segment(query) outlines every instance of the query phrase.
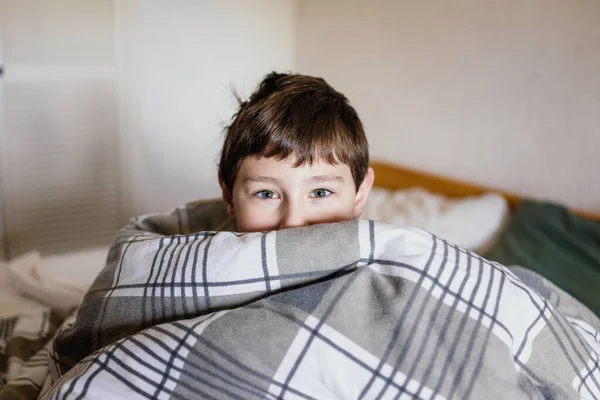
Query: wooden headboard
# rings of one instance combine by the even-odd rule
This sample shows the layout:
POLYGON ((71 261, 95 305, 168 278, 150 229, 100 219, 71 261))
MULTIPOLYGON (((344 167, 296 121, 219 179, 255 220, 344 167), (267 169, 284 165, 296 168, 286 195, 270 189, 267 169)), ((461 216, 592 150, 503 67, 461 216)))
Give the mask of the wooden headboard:
MULTIPOLYGON (((404 189, 417 186, 424 188, 432 192, 442 194, 451 197, 460 197, 478 195, 488 192, 493 192, 498 193, 504 196, 513 210, 525 199, 518 195, 504 191, 484 186, 469 183, 396 165, 375 161, 370 164, 375 172, 375 186, 393 190, 396 189, 404 189)), ((577 210, 571 210, 574 214, 600 222, 600 214, 577 210)))

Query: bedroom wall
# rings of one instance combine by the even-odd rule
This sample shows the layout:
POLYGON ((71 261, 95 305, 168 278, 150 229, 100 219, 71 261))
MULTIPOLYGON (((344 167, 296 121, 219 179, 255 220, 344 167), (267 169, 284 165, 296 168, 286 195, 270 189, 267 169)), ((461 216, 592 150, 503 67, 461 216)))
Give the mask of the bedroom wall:
MULTIPOLYGON (((8 236, 5 227, 5 211, 6 207, 3 192, 4 188, 0 180, 0 262, 8 258, 7 252, 8 248, 8 236)), ((2 76, 4 74, 0 72, 0 132, 4 129, 4 95, 2 76)), ((0 67, 4 69, 3 50, 3 28, 2 21, 0 18, 0 67)), ((0 169, 0 176, 1 178, 4 171, 0 169)), ((0 141, 2 141, 2 135, 0 134, 0 141)), ((0 163, 0 167, 1 169, 1 161, 0 163)))
POLYGON ((392 1, 303 0, 298 4, 295 69, 307 73, 321 75, 346 94, 355 105, 366 126, 374 158, 403 164, 536 197, 550 199, 591 211, 600 211, 600 45, 600 2, 591 0, 505 0, 493 2, 470 0, 430 2, 392 1))
POLYGON ((190 200, 219 196, 215 166, 223 129, 236 107, 232 91, 248 94, 268 70, 292 70, 296 3, 292 0, 156 1, 134 0, 49 0, 36 7, 36 0, 0 0, 0 22, 11 22, 1 26, 3 51, 0 55, 8 63, 7 72, 0 83, 0 261, 36 248, 44 254, 108 243, 131 216, 166 210, 190 200), (61 92, 39 97, 41 86, 61 92), (31 157, 37 152, 48 154, 47 158, 31 157), (92 89, 79 96, 90 84, 92 89), (104 97, 98 98, 97 86, 104 97), (42 219, 51 226, 41 226, 42 219))
POLYGON ((0 79, 0 232, 4 258, 10 258, 34 249, 46 254, 105 244, 124 223, 121 204, 118 124, 116 120, 118 109, 114 32, 114 14, 113 0, 92 0, 83 2, 78 0, 0 0, 0 57, 4 62, 4 73, 0 79))
POLYGON ((129 215, 166 210, 189 200, 220 195, 216 174, 217 153, 220 149, 223 124, 229 120, 236 106, 231 89, 236 89, 243 95, 249 93, 265 73, 271 70, 291 70, 293 60, 295 3, 291 1, 272 0, 240 1, 231 0, 219 1, 176 0, 167 2, 131 1, 117 1, 119 20, 117 40, 120 44, 122 119, 124 130, 125 165, 129 167, 129 215))

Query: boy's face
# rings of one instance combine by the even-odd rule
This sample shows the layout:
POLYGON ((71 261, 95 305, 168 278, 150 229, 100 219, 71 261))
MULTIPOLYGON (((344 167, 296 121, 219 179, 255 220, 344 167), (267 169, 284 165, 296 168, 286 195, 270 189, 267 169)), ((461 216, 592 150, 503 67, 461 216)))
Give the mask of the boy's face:
POLYGON ((231 192, 222 184, 224 198, 227 204, 230 216, 236 219, 238 231, 243 232, 265 231, 312 225, 317 223, 336 222, 360 218, 374 179, 373 169, 369 169, 362 184, 357 192, 350 168, 344 164, 333 165, 328 163, 315 162, 311 165, 307 164, 294 167, 294 159, 279 160, 272 158, 258 158, 251 156, 243 159, 231 192))

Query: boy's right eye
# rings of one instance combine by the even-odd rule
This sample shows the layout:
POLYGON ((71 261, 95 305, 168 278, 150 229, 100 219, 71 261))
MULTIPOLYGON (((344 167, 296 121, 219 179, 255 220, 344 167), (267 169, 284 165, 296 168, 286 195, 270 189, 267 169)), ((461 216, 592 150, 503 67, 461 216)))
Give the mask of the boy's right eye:
POLYGON ((278 196, 275 192, 268 190, 265 190, 254 193, 256 194, 254 195, 261 199, 265 199, 269 200, 270 199, 274 199, 278 198, 278 196))

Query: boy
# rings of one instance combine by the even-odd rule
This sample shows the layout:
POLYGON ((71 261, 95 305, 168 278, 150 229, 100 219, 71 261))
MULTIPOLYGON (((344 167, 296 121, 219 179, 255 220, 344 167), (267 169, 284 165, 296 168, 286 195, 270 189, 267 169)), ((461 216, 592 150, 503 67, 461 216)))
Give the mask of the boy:
POLYGON ((273 73, 266 76, 247 102, 241 102, 240 107, 226 133, 219 166, 219 181, 229 216, 236 221, 238 231, 245 232, 267 231, 330 222, 336 222, 360 218, 374 180, 374 172, 369 166, 368 143, 359 117, 344 95, 336 91, 322 79, 303 75, 273 73))

